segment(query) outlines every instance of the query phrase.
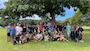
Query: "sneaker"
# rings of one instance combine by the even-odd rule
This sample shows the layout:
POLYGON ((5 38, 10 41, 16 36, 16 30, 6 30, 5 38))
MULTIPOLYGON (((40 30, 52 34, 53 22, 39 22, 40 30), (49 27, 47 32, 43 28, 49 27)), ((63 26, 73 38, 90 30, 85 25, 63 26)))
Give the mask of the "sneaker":
POLYGON ((19 41, 19 44, 21 44, 21 41, 19 41))
POLYGON ((82 43, 84 43, 84 41, 82 40, 79 41, 82 43))

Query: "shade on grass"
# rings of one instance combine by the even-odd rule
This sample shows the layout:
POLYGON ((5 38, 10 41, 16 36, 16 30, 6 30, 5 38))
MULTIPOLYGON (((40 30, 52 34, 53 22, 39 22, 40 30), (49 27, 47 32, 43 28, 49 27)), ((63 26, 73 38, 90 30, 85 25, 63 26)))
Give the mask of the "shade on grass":
POLYGON ((84 43, 77 43, 72 41, 68 42, 57 41, 55 42, 45 42, 43 41, 39 42, 35 41, 31 41, 22 45, 12 45, 12 43, 6 41, 6 29, 0 29, 0 51, 90 51, 90 27, 86 27, 84 28, 85 32, 84 30, 84 43), (86 28, 87 29, 85 29, 85 28, 86 28))

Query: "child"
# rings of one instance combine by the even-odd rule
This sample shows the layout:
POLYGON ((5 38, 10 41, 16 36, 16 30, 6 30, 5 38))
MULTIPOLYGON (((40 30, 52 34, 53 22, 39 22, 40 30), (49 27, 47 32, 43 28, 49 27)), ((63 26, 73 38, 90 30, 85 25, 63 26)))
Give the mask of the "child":
POLYGON ((48 32, 45 32, 44 39, 44 41, 48 41, 49 39, 49 37, 48 32))
POLYGON ((27 32, 26 37, 27 41, 28 41, 32 39, 32 34, 29 34, 29 32, 27 32))
POLYGON ((14 42, 15 32, 15 27, 14 29, 13 25, 11 25, 10 30, 10 39, 12 43, 14 42))
POLYGON ((38 41, 41 41, 43 38, 43 36, 41 32, 37 34, 35 39, 38 41))

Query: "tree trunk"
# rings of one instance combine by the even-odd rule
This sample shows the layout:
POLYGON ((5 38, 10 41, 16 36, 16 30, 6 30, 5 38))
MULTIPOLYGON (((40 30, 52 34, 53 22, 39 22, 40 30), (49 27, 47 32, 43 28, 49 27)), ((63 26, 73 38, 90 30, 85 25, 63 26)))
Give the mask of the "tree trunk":
POLYGON ((55 19, 55 14, 53 13, 51 13, 51 17, 50 22, 55 25, 56 20, 55 19))

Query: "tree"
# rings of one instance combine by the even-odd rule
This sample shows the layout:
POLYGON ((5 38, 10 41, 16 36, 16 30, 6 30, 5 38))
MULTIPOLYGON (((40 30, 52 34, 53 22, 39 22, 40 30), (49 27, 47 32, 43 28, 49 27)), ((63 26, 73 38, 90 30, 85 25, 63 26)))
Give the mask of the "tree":
POLYGON ((81 13, 79 9, 74 15, 73 17, 69 19, 69 22, 72 24, 81 25, 83 22, 81 19, 83 15, 82 12, 81 13))
POLYGON ((84 15, 85 16, 82 16, 81 20, 82 20, 84 25, 90 25, 90 11, 89 13, 84 15))
MULTIPOLYGON (((87 13, 90 8, 89 5, 90 2, 87 1, 75 0, 70 1, 72 0, 9 0, 9 1, 5 3, 6 7, 5 12, 4 13, 9 16, 12 17, 13 17, 13 19, 17 18, 18 19, 21 15, 23 17, 30 16, 34 14, 38 14, 39 16, 43 18, 44 17, 46 17, 46 14, 49 13, 50 13, 51 20, 50 18, 51 22, 55 22, 55 15, 58 14, 56 15, 60 15, 64 16, 65 14, 65 12, 64 7, 68 8, 69 10, 71 6, 74 7, 74 11, 78 10, 76 9, 79 8, 82 13, 85 14, 87 13)), ((47 18, 49 19, 48 16, 47 18)))

